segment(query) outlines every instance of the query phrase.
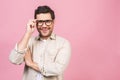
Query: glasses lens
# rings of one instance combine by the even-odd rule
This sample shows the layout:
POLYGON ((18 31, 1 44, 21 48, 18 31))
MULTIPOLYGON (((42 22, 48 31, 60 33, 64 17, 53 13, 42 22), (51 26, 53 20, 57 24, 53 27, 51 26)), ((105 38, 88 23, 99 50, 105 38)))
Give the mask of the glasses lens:
POLYGON ((42 20, 38 20, 37 23, 38 26, 42 26, 43 25, 43 21, 42 20))
POLYGON ((52 24, 52 20, 46 20, 45 23, 48 27, 49 26, 52 24))
POLYGON ((51 20, 37 20, 37 24, 38 26, 42 26, 44 23, 44 21, 46 26, 50 26, 51 25, 53 21, 51 20))

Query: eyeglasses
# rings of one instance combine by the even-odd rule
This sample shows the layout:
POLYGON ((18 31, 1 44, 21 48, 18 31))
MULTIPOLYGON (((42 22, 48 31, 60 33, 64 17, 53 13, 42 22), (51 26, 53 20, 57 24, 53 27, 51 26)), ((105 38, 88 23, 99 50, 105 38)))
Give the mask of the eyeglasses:
POLYGON ((44 22, 46 26, 50 26, 53 22, 53 20, 37 20, 36 23, 37 21, 37 26, 43 26, 44 22))

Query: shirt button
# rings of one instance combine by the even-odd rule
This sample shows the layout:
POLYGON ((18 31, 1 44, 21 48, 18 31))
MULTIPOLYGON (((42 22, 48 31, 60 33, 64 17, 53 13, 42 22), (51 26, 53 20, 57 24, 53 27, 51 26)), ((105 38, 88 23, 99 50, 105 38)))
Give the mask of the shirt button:
POLYGON ((37 77, 37 74, 34 76, 37 77))

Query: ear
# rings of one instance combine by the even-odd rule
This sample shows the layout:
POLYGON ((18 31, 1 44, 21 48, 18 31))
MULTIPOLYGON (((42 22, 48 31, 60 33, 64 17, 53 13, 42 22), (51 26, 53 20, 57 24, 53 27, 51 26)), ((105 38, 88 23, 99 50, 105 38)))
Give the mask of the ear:
POLYGON ((53 20, 53 23, 55 23, 55 20, 53 20))

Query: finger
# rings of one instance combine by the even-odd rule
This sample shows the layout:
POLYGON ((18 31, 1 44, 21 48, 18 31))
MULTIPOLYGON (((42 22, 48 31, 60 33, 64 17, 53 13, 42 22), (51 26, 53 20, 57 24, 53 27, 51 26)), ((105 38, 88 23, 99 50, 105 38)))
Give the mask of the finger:
POLYGON ((34 28, 34 25, 30 25, 30 28, 34 28))
POLYGON ((36 22, 36 19, 30 19, 28 22, 28 24, 32 25, 32 27, 35 26, 36 22))
POLYGON ((37 20, 38 19, 34 19, 35 23, 37 20))
POLYGON ((36 27, 37 21, 36 23, 37 19, 34 19, 33 24, 34 22, 34 27, 36 27))
POLYGON ((36 23, 36 19, 35 20, 34 18, 33 23, 36 23))

